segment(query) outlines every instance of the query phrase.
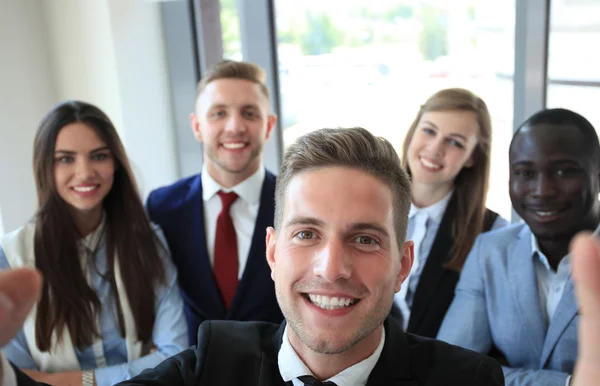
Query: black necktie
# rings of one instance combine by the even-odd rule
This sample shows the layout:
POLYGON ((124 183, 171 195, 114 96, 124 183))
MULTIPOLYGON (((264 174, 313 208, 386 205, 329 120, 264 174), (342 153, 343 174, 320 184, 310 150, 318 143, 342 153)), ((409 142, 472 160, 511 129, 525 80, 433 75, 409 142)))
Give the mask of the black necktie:
POLYGON ((306 376, 300 376, 297 378, 301 381, 306 385, 313 386, 317 386, 321 385, 326 386, 336 386, 336 384, 335 383, 330 381, 322 382, 318 380, 312 376, 308 375, 304 375, 306 376))

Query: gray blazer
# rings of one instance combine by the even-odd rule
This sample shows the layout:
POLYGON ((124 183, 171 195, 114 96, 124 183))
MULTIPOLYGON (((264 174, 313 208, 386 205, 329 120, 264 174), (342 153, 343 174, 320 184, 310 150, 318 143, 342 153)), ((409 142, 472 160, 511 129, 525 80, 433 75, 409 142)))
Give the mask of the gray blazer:
POLYGON ((572 279, 569 280, 552 319, 547 323, 540 307, 531 240, 531 232, 527 224, 516 224, 506 228, 480 235, 477 239, 462 271, 455 293, 455 297, 438 333, 438 339, 482 353, 488 354, 492 348, 499 350, 510 365, 503 368, 507 385, 519 386, 526 385, 564 386, 568 377, 573 371, 577 354, 577 329, 579 318, 572 279))

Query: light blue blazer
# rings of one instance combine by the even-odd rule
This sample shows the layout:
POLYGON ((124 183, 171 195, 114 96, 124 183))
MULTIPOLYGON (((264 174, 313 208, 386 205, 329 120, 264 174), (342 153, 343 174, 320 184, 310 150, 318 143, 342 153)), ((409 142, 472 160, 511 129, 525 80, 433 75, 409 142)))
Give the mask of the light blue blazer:
POLYGON ((482 353, 487 354, 494 345, 507 359, 509 367, 503 367, 507 385, 525 385, 564 386, 567 379, 573 372, 577 354, 577 329, 579 318, 572 278, 568 281, 552 319, 548 324, 540 306, 531 240, 531 232, 527 224, 517 224, 478 236, 463 268, 455 293, 455 297, 438 333, 438 339, 482 353))

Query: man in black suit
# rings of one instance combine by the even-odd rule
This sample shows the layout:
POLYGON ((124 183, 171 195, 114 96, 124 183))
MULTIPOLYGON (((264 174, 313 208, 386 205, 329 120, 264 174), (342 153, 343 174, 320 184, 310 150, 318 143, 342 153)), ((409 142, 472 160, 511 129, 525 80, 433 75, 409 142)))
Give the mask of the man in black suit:
POLYGON ((405 240, 410 200, 409 180, 391 143, 360 128, 347 129, 324 129, 303 136, 287 150, 276 186, 275 228, 267 229, 266 254, 278 301, 286 320, 280 325, 258 322, 206 321, 198 330, 198 345, 167 360, 158 366, 121 385, 346 385, 503 385, 501 366, 493 359, 437 341, 406 334, 395 320, 388 317, 394 296, 409 273, 413 257, 413 242, 405 240))

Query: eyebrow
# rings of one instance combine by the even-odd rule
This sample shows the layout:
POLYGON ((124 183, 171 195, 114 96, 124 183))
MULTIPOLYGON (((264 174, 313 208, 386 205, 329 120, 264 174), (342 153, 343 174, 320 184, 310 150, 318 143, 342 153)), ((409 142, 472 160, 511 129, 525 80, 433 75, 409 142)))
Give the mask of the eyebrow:
MULTIPOLYGON (((231 107, 232 106, 225 103, 216 103, 218 104, 211 105, 208 110, 218 109, 223 108, 231 107)), ((243 109, 252 108, 256 109, 260 109, 258 105, 256 104, 245 104, 240 107, 243 109)))
MULTIPOLYGON (((64 150, 58 149, 60 150, 55 150, 55 154, 59 153, 68 155, 72 155, 76 154, 76 152, 68 150, 64 150)), ((90 152, 90 154, 99 152, 107 150, 109 150, 109 148, 108 146, 104 146, 95 149, 90 152)))
MULTIPOLYGON (((577 166, 581 166, 581 163, 578 162, 573 160, 567 159, 560 159, 556 160, 550 160, 549 163, 551 165, 558 165, 565 164, 577 166)), ((511 163, 511 166, 533 166, 537 164, 533 161, 523 160, 522 161, 518 161, 511 163)))
MULTIPOLYGON (((467 141, 467 139, 464 135, 456 133, 450 133, 449 135, 451 136, 458 137, 463 140, 466 141, 467 141)), ((432 122, 430 121, 423 121, 423 123, 426 123, 432 126, 437 130, 439 130, 439 127, 432 122)))
POLYGON ((386 236, 387 237, 389 237, 389 234, 387 230, 379 224, 367 222, 363 222, 361 223, 357 223, 353 224, 350 228, 351 231, 355 231, 372 230, 376 231, 386 236))
POLYGON ((297 225, 323 226, 325 224, 324 222, 316 218, 312 217, 295 217, 288 221, 285 225, 285 227, 287 227, 297 225))

